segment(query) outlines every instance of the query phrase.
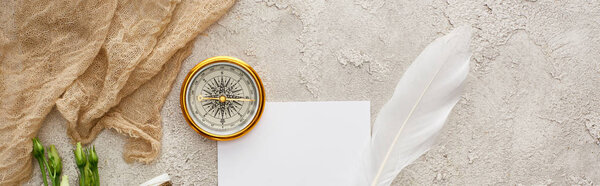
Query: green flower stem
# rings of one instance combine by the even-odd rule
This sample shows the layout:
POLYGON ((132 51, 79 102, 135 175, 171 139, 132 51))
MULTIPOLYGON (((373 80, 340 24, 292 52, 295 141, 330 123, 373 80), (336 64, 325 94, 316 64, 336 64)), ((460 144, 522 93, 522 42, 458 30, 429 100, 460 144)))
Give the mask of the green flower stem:
POLYGON ((52 182, 53 186, 59 186, 60 184, 60 177, 59 175, 55 175, 50 177, 52 177, 53 178, 52 182))
POLYGON ((82 148, 81 143, 78 142, 75 149, 73 150, 75 157, 75 161, 80 172, 79 177, 79 186, 99 186, 98 158, 97 153, 96 155, 95 147, 82 148))
POLYGON ((89 163, 84 167, 85 186, 91 186, 95 184, 94 178, 92 172, 90 168, 89 163))
MULTIPOLYGON (((48 170, 48 177, 50 177, 50 180, 53 181, 52 176, 50 171, 50 167, 48 165, 48 161, 45 155, 43 157, 43 161, 45 169, 48 170)), ((44 177, 44 181, 47 182, 46 179, 45 175, 44 177)), ((45 170, 44 171, 45 173, 45 170)))
POLYGON ((43 146, 37 137, 36 137, 32 139, 32 153, 33 155, 38 161, 39 166, 42 174, 44 185, 44 186, 48 186, 47 182, 47 178, 45 173, 46 171, 47 164, 47 160, 45 159, 44 148, 43 146))
POLYGON ((79 180, 79 185, 82 186, 87 186, 86 184, 87 182, 85 174, 85 169, 84 167, 86 166, 87 162, 86 154, 85 153, 80 142, 79 141, 76 145, 76 149, 73 151, 75 156, 76 164, 80 171, 79 180))
POLYGON ((78 177, 80 177, 79 181, 79 185, 81 186, 85 186, 85 182, 86 184, 85 179, 84 168, 82 167, 79 168, 80 172, 80 176, 78 177))
POLYGON ((99 175, 97 167, 94 171, 93 169, 94 176, 95 184, 97 186, 101 185, 99 183, 99 175))
POLYGON ((43 162, 43 160, 39 158, 35 158, 38 160, 38 164, 39 164, 43 180, 44 186, 48 186, 45 168, 45 162, 43 162))
POLYGON ((58 186, 60 183, 60 175, 62 172, 62 161, 54 145, 50 145, 48 148, 47 154, 48 160, 47 162, 49 166, 47 166, 48 168, 48 172, 51 178, 53 186, 58 186))
POLYGON ((95 150, 95 146, 91 147, 93 148, 88 148, 88 153, 89 151, 88 158, 87 157, 89 165, 90 163, 90 168, 92 172, 93 173, 89 176, 92 176, 94 181, 93 182, 93 186, 99 186, 99 182, 98 165, 98 157, 95 150))

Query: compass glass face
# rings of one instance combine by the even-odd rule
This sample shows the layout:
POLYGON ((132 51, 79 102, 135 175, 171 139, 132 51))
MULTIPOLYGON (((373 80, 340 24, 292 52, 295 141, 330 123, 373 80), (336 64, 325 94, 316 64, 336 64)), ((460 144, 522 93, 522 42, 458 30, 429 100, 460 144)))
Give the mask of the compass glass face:
POLYGON ((235 64, 224 62, 217 62, 204 67, 194 74, 189 83, 186 93, 187 106, 189 114, 196 126, 210 133, 220 135, 230 135, 240 131, 250 124, 257 113, 259 100, 256 81, 252 77, 245 69, 235 64))

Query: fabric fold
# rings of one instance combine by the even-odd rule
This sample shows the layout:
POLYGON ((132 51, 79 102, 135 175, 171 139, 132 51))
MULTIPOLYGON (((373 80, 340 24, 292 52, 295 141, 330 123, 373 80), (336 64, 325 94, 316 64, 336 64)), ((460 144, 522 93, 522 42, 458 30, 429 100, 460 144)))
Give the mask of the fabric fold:
POLYGON ((163 70, 129 96, 125 97, 118 106, 113 108, 99 121, 98 125, 105 126, 108 128, 114 129, 118 132, 130 136, 126 144, 124 155, 124 159, 128 162, 135 160, 146 163, 153 161, 158 155, 160 151, 162 135, 161 128, 162 130, 160 111, 173 85, 173 83, 180 69, 182 63, 191 52, 193 42, 190 43, 179 50, 164 66, 163 70), (147 104, 151 102, 154 104, 147 104))
MULTIPOLYGON (((114 17, 107 39, 101 51, 90 68, 69 88, 57 103, 57 108, 67 120, 67 130, 70 137, 75 141, 79 141, 85 144, 92 142, 95 138, 106 126, 134 138, 138 145, 126 145, 124 157, 127 161, 136 160, 147 163, 155 159, 160 151, 160 143, 158 134, 148 135, 141 133, 160 132, 160 116, 152 121, 141 121, 149 116, 159 116, 156 110, 160 111, 173 80, 167 81, 159 80, 153 81, 151 79, 161 73, 170 73, 168 77, 161 77, 165 80, 176 77, 179 68, 175 71, 168 69, 174 65, 165 65, 171 61, 176 60, 180 64, 189 54, 190 46, 186 47, 186 43, 191 43, 198 35, 225 14, 235 1, 231 0, 225 1, 212 0, 210 1, 181 1, 174 9, 156 6, 148 1, 144 12, 132 11, 139 9, 134 7, 126 2, 120 2, 114 17), (143 13, 150 10, 149 6, 155 9, 151 12, 162 11, 162 16, 157 16, 150 20, 169 19, 168 24, 162 26, 163 21, 153 21, 148 30, 159 30, 163 32, 148 32, 139 39, 124 39, 125 34, 141 32, 130 26, 121 25, 150 18, 143 13), (134 96, 125 102, 126 98, 138 92, 156 94, 150 102, 142 96, 134 96), (148 83, 161 85, 147 85, 156 89, 166 89, 159 92, 146 91, 143 85, 148 83), (120 49, 122 45, 128 45, 127 50, 120 49), (122 14, 130 14, 133 12, 138 14, 126 16, 122 14), (123 17, 128 17, 130 21, 123 21, 123 17), (133 46, 139 46, 140 50, 135 50, 133 46), (134 55, 130 52, 141 51, 134 55), (147 131, 141 128, 146 127, 147 131), (155 108, 150 110, 145 108, 155 108)), ((172 1, 157 4, 167 4, 172 1)))
MULTIPOLYGON (((156 32, 146 35, 146 39, 153 44, 151 50, 146 50, 135 58, 127 58, 123 59, 118 57, 130 55, 128 50, 117 50, 111 42, 117 39, 117 43, 125 40, 120 38, 115 39, 112 37, 121 37, 125 34, 110 34, 104 47, 109 54, 105 57, 99 55, 97 61, 98 66, 94 65, 69 89, 57 103, 57 108, 68 121, 68 134, 75 141, 80 141, 85 144, 91 142, 104 127, 97 122, 112 108, 118 105, 124 97, 128 96, 161 71, 164 64, 179 50, 227 12, 235 1, 231 0, 225 1, 212 0, 210 1, 183 1, 178 4, 173 11, 170 20, 160 34, 156 32), (110 68, 112 64, 116 68, 110 68)), ((116 27, 116 32, 121 31, 119 17, 127 17, 120 12, 132 13, 126 8, 118 8, 113 23, 111 29, 116 27)), ((126 40, 130 46, 137 43, 144 44, 148 42, 132 40, 126 40)), ((148 19, 143 12, 137 12, 137 19, 148 19)), ((159 10, 163 11, 172 9, 168 8, 156 7, 155 11, 159 10)), ((155 24, 156 28, 163 25, 155 24)))
POLYGON ((137 1, 129 0, 77 1, 7 1, 0 4, 0 185, 16 185, 27 180, 32 171, 31 139, 37 135, 43 120, 55 104, 67 122, 67 134, 75 141, 90 143, 105 128, 111 128, 130 137, 125 146, 124 158, 129 162, 136 160, 147 164, 159 156, 162 135, 160 111, 184 60, 190 53, 196 36, 225 14, 233 4, 235 0, 182 0, 137 1))
POLYGON ((8 1, 1 3, 0 12, 0 137, 0 185, 17 185, 29 178, 32 171, 31 138, 36 136, 46 115, 50 112, 56 101, 69 85, 90 66, 106 37, 110 23, 116 7, 116 1, 52 1, 8 1))
POLYGON ((110 27, 108 35, 100 53, 94 60, 93 64, 66 91, 60 99, 56 102, 57 108, 67 121, 67 130, 72 139, 84 143, 90 143, 103 127, 95 124, 109 109, 108 105, 117 105, 116 100, 109 98, 122 88, 137 65, 150 54, 157 42, 159 37, 167 26, 178 1, 171 0, 151 1, 124 1, 119 1, 110 27))

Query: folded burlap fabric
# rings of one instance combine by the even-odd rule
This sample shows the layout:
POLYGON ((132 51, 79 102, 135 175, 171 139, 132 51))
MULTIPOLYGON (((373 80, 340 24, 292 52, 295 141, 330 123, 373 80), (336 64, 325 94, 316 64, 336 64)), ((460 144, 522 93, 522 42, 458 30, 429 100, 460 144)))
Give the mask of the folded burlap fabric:
POLYGON ((194 38, 224 14, 234 4, 234 0, 179 1, 175 0, 143 1, 55 1, 17 2, 9 1, 0 3, 0 172, 0 185, 14 185, 24 181, 31 175, 31 138, 36 136, 42 121, 55 104, 67 121, 68 134, 74 141, 91 142, 103 128, 111 128, 130 137, 125 148, 124 159, 149 162, 155 159, 159 152, 162 133, 159 112, 178 72, 182 61, 189 55, 194 38))

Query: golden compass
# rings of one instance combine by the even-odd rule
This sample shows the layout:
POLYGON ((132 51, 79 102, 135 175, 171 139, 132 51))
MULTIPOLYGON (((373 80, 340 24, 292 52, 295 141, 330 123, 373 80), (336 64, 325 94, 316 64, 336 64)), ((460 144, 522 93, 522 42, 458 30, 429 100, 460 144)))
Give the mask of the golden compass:
POLYGON ((210 139, 222 141, 235 139, 242 136, 253 128, 259 120, 264 108, 264 91, 262 83, 258 75, 249 65, 237 58, 224 56, 218 56, 204 60, 197 65, 189 72, 184 81, 182 87, 180 97, 182 111, 185 118, 191 127, 200 134, 210 139))

